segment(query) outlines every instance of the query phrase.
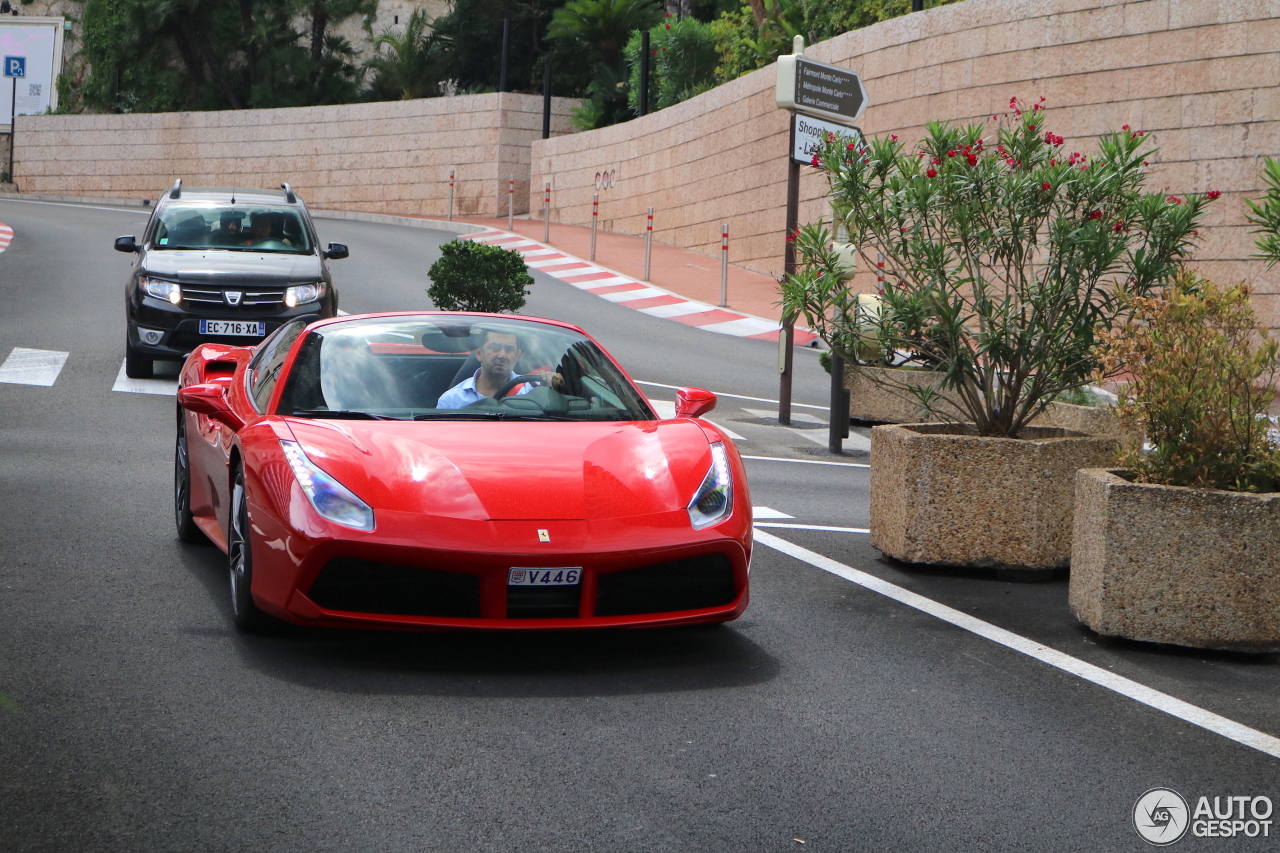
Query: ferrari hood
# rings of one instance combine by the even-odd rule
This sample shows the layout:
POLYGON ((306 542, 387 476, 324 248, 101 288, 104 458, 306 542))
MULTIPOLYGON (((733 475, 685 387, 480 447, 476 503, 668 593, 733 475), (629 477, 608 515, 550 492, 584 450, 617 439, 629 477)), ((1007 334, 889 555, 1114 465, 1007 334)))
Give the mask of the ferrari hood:
POLYGON ((267 253, 208 250, 149 251, 144 264, 146 273, 186 283, 202 283, 216 285, 222 283, 286 284, 298 282, 312 282, 322 278, 319 258, 314 254, 267 253))
POLYGON ((316 421, 290 418, 287 423, 310 459, 375 508, 475 520, 572 519, 618 518, 684 509, 710 466, 709 441, 699 425, 686 420, 631 423, 496 423, 454 422, 316 421))

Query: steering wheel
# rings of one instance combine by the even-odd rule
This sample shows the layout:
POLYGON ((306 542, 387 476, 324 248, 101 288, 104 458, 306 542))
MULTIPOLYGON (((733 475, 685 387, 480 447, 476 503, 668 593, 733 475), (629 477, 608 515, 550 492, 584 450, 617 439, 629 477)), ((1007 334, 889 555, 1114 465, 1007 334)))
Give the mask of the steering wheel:
POLYGON ((494 399, 501 399, 517 386, 527 383, 534 383, 541 384, 543 380, 541 375, 537 374, 527 374, 523 375, 514 376, 494 393, 494 399))

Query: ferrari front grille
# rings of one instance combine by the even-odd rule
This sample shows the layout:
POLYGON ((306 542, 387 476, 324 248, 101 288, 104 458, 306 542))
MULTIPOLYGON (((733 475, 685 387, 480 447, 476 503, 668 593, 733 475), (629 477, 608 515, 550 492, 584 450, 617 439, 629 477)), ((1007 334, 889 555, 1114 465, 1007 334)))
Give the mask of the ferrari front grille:
POLYGON ((339 558, 330 561, 324 566, 309 590, 308 597, 322 609, 375 614, 463 618, 478 618, 480 614, 480 585, 478 576, 349 558, 339 558))
POLYGON ((738 592, 731 563, 723 554, 713 554, 622 571, 602 574, 598 576, 595 616, 620 616, 700 609, 730 605, 736 598, 738 592))

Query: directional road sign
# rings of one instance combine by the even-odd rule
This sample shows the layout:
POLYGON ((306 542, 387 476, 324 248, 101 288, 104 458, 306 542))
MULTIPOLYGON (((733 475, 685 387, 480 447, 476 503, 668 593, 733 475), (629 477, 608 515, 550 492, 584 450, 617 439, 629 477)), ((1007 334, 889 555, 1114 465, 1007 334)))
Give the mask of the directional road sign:
POLYGON ((14 78, 25 78, 26 62, 26 56, 4 56, 3 61, 3 76, 14 78))
POLYGON ((829 133, 860 145, 862 140, 862 135, 859 128, 831 122, 802 115, 797 115, 792 150, 792 158, 800 164, 809 165, 826 140, 829 133))
POLYGON ((777 85, 775 98, 777 107, 836 121, 851 122, 860 117, 867 104, 867 94, 859 75, 849 70, 817 62, 800 55, 781 55, 777 61, 777 85))

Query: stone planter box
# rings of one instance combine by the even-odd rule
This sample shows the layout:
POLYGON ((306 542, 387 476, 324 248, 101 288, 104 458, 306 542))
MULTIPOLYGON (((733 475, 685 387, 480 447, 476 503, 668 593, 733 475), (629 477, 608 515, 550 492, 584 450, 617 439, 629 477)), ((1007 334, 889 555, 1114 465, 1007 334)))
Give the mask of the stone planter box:
POLYGON ((1125 434, 1111 406, 1082 406, 1058 402, 1051 402, 1042 414, 1032 422, 1037 426, 1057 427, 1096 436, 1121 436, 1125 434))
POLYGON ((890 557, 906 562, 1042 572, 1067 565, 1070 559, 1075 470, 1115 464, 1116 439, 1090 436, 1057 428, 1027 427, 1021 439, 978 437, 970 426, 953 424, 907 424, 874 427, 871 435, 870 544, 890 557))
POLYGON ((1101 635, 1203 648, 1280 652, 1280 493, 1254 494, 1133 483, 1114 470, 1082 470, 1076 474, 1074 523, 1069 603, 1077 618, 1101 635))
MULTIPOLYGON (((935 371, 900 368, 860 366, 856 368, 846 365, 845 378, 845 387, 850 390, 850 419, 880 423, 914 423, 938 420, 921 412, 916 402, 908 396, 902 396, 873 381, 873 377, 885 379, 896 384, 910 384, 925 387, 937 387, 941 382, 941 374, 935 371)), ((945 412, 954 420, 963 420, 960 412, 949 409, 945 412)))

